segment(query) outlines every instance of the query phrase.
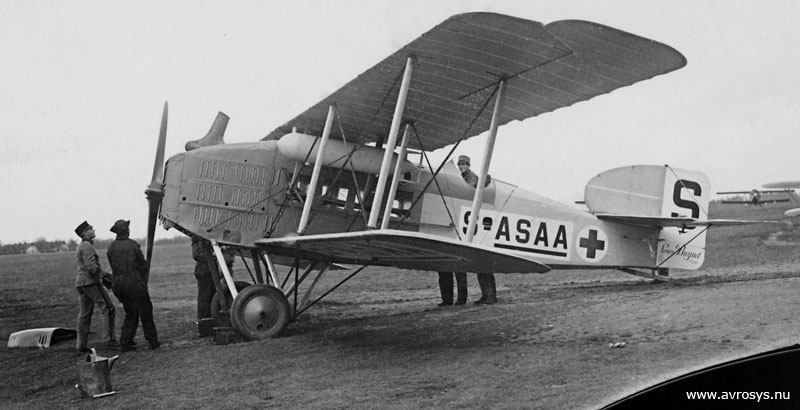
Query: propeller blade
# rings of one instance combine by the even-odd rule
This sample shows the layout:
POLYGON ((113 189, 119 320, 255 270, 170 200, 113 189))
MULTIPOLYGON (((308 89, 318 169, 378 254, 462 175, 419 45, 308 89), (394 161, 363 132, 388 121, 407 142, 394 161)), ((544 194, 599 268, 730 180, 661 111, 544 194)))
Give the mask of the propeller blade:
POLYGON ((156 224, 159 210, 163 196, 164 160, 164 155, 166 138, 168 111, 168 105, 165 101, 162 118, 153 172, 150 184, 145 192, 148 200, 148 208, 147 235, 145 243, 146 252, 145 257, 148 262, 148 275, 146 275, 145 282, 147 282, 147 276, 149 276, 149 262, 151 261, 156 224))
POLYGON ((146 251, 145 258, 148 263, 148 267, 147 271, 149 276, 150 263, 152 256, 155 231, 158 214, 163 194, 159 193, 152 193, 148 190, 148 208, 147 235, 145 243, 145 247, 146 251))
POLYGON ((148 186, 148 190, 155 190, 162 191, 161 185, 163 184, 163 177, 164 155, 167 128, 168 110, 168 103, 165 102, 163 110, 159 136, 153 172, 150 185, 148 186))

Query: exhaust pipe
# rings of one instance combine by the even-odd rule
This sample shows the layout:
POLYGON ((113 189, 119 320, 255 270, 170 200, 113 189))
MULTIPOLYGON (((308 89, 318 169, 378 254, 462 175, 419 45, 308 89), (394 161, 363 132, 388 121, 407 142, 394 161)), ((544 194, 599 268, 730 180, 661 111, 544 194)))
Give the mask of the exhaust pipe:
POLYGON ((203 138, 196 140, 187 142, 185 145, 185 149, 187 152, 198 148, 216 145, 224 144, 224 135, 229 119, 227 115, 219 111, 208 133, 203 138))

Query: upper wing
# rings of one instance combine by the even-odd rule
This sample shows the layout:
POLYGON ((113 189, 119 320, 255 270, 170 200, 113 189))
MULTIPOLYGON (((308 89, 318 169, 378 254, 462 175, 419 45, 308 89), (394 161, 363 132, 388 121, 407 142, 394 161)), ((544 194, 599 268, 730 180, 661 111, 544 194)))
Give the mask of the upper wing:
POLYGON ((273 254, 337 263, 385 266, 419 270, 484 273, 544 273, 551 269, 546 265, 497 250, 483 247, 470 243, 414 232, 391 230, 366 231, 264 239, 256 241, 255 245, 273 254))
MULTIPOLYGON (((329 106, 336 105, 343 134, 349 141, 370 142, 386 135, 390 127, 406 59, 413 56, 416 60, 404 111, 404 120, 413 123, 421 142, 411 138, 410 147, 430 151, 489 130, 493 109, 484 109, 501 79, 506 79, 508 86, 504 112, 499 119, 499 125, 549 112, 682 67, 687 63, 680 53, 666 45, 592 22, 570 20, 553 22, 545 26, 537 22, 494 13, 467 13, 453 16, 360 75, 326 98, 267 135, 263 140, 280 138, 295 127, 306 134, 321 135, 329 106)), ((340 138, 338 126, 331 137, 340 138)))
MULTIPOLYGON (((756 190, 757 193, 762 194, 780 193, 784 193, 792 191, 792 189, 767 189, 763 190, 756 190)), ((731 194, 752 194, 755 190, 751 190, 747 191, 730 191, 718 192, 716 193, 722 195, 731 194)))
POLYGON ((782 188, 791 190, 798 189, 800 188, 800 181, 781 181, 783 182, 779 182, 764 184, 763 186, 766 188, 782 188))
POLYGON ((638 216, 607 214, 597 214, 598 219, 638 226, 642 226, 654 228, 676 227, 681 228, 689 228, 699 226, 725 226, 749 224, 762 223, 769 223, 770 221, 754 221, 721 219, 716 219, 702 220, 685 217, 660 217, 638 216))
MULTIPOLYGON (((724 204, 748 204, 752 205, 754 203, 753 201, 739 200, 722 200, 721 202, 724 204)), ((766 204, 778 203, 791 201, 787 198, 788 199, 765 200, 758 200, 756 203, 761 205, 766 204)))

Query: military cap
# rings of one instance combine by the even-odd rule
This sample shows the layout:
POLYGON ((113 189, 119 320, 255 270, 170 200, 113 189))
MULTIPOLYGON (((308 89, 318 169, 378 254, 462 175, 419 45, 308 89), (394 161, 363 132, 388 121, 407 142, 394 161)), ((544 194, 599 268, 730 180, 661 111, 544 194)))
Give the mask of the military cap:
POLYGON ((457 163, 459 164, 464 163, 468 165, 470 165, 470 159, 469 157, 465 155, 462 155, 458 157, 458 159, 457 163))
POLYGON ((120 219, 119 221, 118 219, 110 229, 110 231, 114 233, 119 234, 122 232, 129 231, 129 228, 130 220, 126 220, 120 219))
POLYGON ((79 237, 82 237, 82 234, 88 229, 92 228, 92 227, 87 221, 83 221, 74 231, 79 237))

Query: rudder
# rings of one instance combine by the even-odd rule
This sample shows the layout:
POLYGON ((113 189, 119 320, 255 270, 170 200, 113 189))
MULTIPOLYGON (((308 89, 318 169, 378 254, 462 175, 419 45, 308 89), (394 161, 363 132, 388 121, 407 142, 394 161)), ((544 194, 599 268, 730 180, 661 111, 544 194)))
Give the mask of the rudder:
MULTIPOLYGON (((599 174, 590 180, 586 187, 585 202, 588 209, 594 214, 606 214, 627 216, 707 219, 707 211, 710 198, 710 185, 708 179, 702 172, 677 169, 668 166, 646 165, 638 165, 612 169, 599 174)), ((700 227, 682 228, 666 227, 659 231, 655 252, 655 267, 694 270, 702 265, 705 255, 705 228, 700 227)))

